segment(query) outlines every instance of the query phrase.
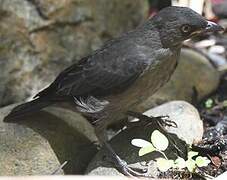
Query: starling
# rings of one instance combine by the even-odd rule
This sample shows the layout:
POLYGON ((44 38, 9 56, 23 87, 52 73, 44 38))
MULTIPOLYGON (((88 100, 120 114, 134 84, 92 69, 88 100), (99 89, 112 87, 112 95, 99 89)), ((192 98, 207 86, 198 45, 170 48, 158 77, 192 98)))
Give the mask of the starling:
MULTIPOLYGON (((56 105, 67 104, 81 114, 87 118, 90 123, 94 126, 96 134, 101 144, 107 146, 110 151, 115 154, 107 142, 105 131, 108 126, 124 118, 127 111, 135 109, 137 105, 141 103, 149 97, 168 81, 176 68, 178 61, 182 44, 186 40, 198 34, 210 31, 219 31, 224 28, 212 22, 207 21, 203 17, 187 7, 176 7, 172 6, 163 9, 156 15, 134 30, 124 34, 121 36, 108 42, 102 47, 86 57, 82 58, 78 63, 74 64, 60 73, 51 85, 37 94, 32 101, 25 103, 14 108, 9 115, 5 117, 4 121, 15 121, 20 120, 24 116, 40 110, 51 105, 56 105)), ((116 154, 115 156, 117 160, 120 164, 124 173, 128 175, 129 171, 116 154)))

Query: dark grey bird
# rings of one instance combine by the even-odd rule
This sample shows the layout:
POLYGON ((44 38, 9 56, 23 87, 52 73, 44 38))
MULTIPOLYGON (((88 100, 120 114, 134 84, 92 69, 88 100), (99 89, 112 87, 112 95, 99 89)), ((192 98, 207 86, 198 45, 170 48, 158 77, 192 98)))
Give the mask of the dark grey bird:
POLYGON ((176 68, 183 41, 201 33, 211 31, 218 31, 224 29, 220 26, 206 20, 200 15, 188 8, 184 7, 167 7, 159 12, 158 14, 134 30, 106 43, 105 45, 90 55, 81 59, 79 62, 64 70, 59 75, 51 85, 36 95, 34 100, 15 107, 9 115, 5 117, 5 121, 15 121, 26 115, 42 109, 53 104, 68 104, 87 118, 89 122, 93 124, 98 138, 102 144, 106 144, 105 131, 107 126, 120 120, 125 116, 125 112, 135 109, 137 105, 144 101, 168 81, 176 68))

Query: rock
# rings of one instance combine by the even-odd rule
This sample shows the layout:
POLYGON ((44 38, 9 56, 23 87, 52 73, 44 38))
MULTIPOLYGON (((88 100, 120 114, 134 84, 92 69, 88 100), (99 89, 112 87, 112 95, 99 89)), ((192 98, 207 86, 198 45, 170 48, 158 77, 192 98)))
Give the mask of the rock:
MULTIPOLYGON (((176 133, 180 138, 184 140, 188 143, 197 142, 202 139, 203 131, 203 124, 199 116, 198 112, 193 106, 186 102, 182 101, 173 101, 168 103, 167 103, 150 110, 144 113, 145 114, 154 116, 169 115, 171 120, 178 124, 178 128, 167 128, 168 132, 176 133)), ((118 155, 131 165, 140 169, 144 169, 140 164, 140 162, 147 161, 147 162, 156 157, 157 159, 157 154, 152 153, 141 157, 138 156, 139 149, 131 145, 131 140, 137 138, 146 139, 144 140, 150 141, 150 137, 151 133, 156 129, 151 125, 144 127, 134 127, 130 129, 123 131, 117 135, 110 141, 111 145, 118 155)), ((116 175, 121 175, 113 166, 107 159, 107 153, 106 149, 102 148, 91 162, 88 167, 86 172, 90 175, 109 175, 107 174, 116 175)), ((159 173, 154 163, 150 167, 150 171, 155 178, 159 173)))
POLYGON ((227 172, 225 172, 215 178, 213 179, 216 180, 222 180, 227 178, 227 172))
POLYGON ((189 144, 196 143, 202 140, 203 132, 204 132, 203 127, 203 123, 200 117, 199 113, 196 108, 195 108, 190 104, 186 102, 182 101, 174 101, 167 103, 163 104, 145 112, 144 114, 148 116, 155 116, 153 117, 159 116, 163 116, 167 115, 171 118, 168 118, 172 120, 178 125, 178 128, 170 127, 166 127, 167 131, 179 135, 177 136, 187 142, 187 144, 189 144))
POLYGON ((119 173, 120 172, 116 169, 108 165, 106 166, 108 167, 103 166, 100 164, 101 166, 97 168, 92 169, 90 173, 90 169, 88 175, 95 176, 124 176, 123 174, 119 173))
MULTIPOLYGON (((226 29, 226 27, 227 29, 227 19, 223 19, 219 20, 218 24, 219 24, 226 29)), ((226 32, 226 31, 225 29, 225 34, 226 32)))
POLYGON ((3 123, 3 117, 16 105, 13 105, 0 109, 0 163, 0 176, 29 175, 49 175, 57 169, 66 161, 69 161, 64 167, 64 173, 62 170, 57 174, 82 174, 93 156, 96 154, 97 150, 93 142, 96 141, 96 137, 90 124, 84 119, 77 114, 73 113, 73 112, 53 107, 30 116, 23 119, 24 120, 17 123, 3 123))
POLYGON ((192 103, 194 99, 200 100, 208 95, 212 92, 216 90, 219 84, 220 80, 220 75, 218 71, 214 68, 207 58, 198 52, 191 49, 182 48, 181 54, 178 67, 171 78, 169 82, 165 85, 157 92, 146 101, 137 108, 142 112, 162 103, 167 102, 173 100, 183 100, 192 103), (196 94, 195 92, 196 89, 196 94))
POLYGON ((225 57, 223 56, 225 55, 221 55, 213 53, 209 53, 207 54, 209 58, 216 67, 220 74, 223 75, 226 73, 227 69, 227 62, 225 57))
POLYGON ((82 57, 97 49, 106 41, 126 31, 130 30, 141 23, 147 17, 148 5, 146 1, 134 0, 135 1, 127 0, 114 0, 110 1, 102 0, 96 0, 92 1, 88 0, 69 0, 65 1, 59 0, 0 0, 0 38, 1 42, 0 47, 0 60, 1 64, 0 69, 0 106, 6 105, 23 100, 35 94, 41 89, 53 81, 57 74, 61 72, 66 67, 76 62, 82 57))

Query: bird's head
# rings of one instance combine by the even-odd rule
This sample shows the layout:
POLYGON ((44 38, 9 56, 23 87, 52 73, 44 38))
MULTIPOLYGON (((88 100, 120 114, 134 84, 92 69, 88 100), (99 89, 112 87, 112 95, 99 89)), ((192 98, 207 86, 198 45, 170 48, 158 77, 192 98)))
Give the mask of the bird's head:
POLYGON ((213 32, 220 31, 224 30, 221 26, 215 23, 208 21, 203 17, 202 16, 191 9, 186 7, 178 7, 172 6, 166 8, 162 10, 155 16, 151 19, 150 18, 150 23, 158 29, 163 46, 169 47, 174 46, 180 45, 183 41, 188 39, 199 34, 207 32, 213 32))

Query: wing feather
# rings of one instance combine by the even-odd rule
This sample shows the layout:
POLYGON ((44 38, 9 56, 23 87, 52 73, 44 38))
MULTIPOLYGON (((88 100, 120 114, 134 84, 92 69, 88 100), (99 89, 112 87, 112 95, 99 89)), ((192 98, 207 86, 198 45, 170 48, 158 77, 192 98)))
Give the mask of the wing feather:
POLYGON ((142 54, 140 50, 131 42, 123 41, 119 43, 115 43, 111 46, 106 46, 106 49, 100 50, 89 56, 82 59, 76 64, 73 65, 62 72, 50 86, 49 89, 55 92, 55 96, 72 96, 76 97, 85 96, 103 96, 108 95, 114 93, 118 93, 129 87, 144 71, 149 65, 148 60, 145 54, 142 54))

